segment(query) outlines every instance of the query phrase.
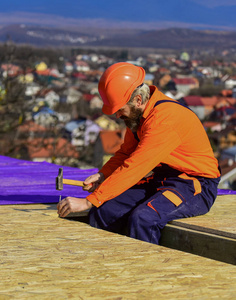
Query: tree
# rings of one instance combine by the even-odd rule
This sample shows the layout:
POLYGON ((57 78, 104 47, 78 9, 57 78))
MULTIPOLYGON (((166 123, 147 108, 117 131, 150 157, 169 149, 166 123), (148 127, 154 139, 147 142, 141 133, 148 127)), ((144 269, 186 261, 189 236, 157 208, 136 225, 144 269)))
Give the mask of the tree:
POLYGON ((48 55, 47 61, 53 63, 59 59, 56 54, 52 55, 53 51, 45 49, 41 50, 32 48, 31 46, 17 46, 11 42, 7 41, 5 44, 0 46, 0 52, 1 72, 0 77, 2 93, 0 100, 0 154, 2 155, 25 159, 29 159, 28 152, 27 150, 31 142, 29 137, 40 138, 40 143, 37 147, 46 148, 48 143, 52 141, 49 137, 55 140, 61 137, 60 130, 57 126, 57 120, 55 120, 55 124, 46 130, 36 134, 29 130, 29 132, 19 133, 19 126, 24 124, 32 118, 32 109, 34 106, 34 100, 27 101, 25 96, 26 84, 25 77, 28 72, 33 73, 35 63, 48 55))
POLYGON ((13 65, 16 53, 16 48, 14 44, 10 43, 5 43, 0 52, 1 54, 1 62, 4 63, 4 68, 1 73, 2 88, 5 92, 1 98, 0 105, 0 139, 1 141, 0 146, 0 150, 3 155, 10 155, 14 147, 14 143, 16 131, 16 128, 22 123, 25 118, 25 104, 24 100, 25 88, 25 84, 19 81, 19 73, 20 67, 14 69, 13 65))

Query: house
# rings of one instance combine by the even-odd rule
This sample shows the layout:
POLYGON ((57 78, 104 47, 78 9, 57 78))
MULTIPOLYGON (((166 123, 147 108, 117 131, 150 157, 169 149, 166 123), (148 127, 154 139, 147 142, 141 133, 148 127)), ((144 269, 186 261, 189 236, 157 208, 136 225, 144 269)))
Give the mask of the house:
POLYGON ((205 110, 205 115, 206 117, 210 115, 214 110, 214 108, 216 105, 218 101, 218 97, 216 96, 212 96, 214 97, 201 97, 201 102, 203 103, 205 110))
POLYGON ((203 120, 205 117, 205 107, 202 101, 200 96, 185 96, 184 99, 187 105, 192 111, 196 113, 200 120, 203 120))
POLYGON ((93 53, 89 55, 90 59, 90 61, 97 63, 98 63, 99 60, 99 56, 95 53, 93 53))
POLYGON ((149 73, 145 75, 144 82, 145 83, 148 85, 153 85, 154 75, 149 73))
POLYGON ((181 53, 180 58, 182 61, 189 61, 190 60, 190 56, 189 53, 188 53, 184 51, 184 52, 181 53))
POLYGON ((204 77, 210 78, 217 77, 221 75, 219 71, 214 69, 215 68, 210 67, 206 67, 200 66, 198 68, 199 73, 200 71, 204 77))
POLYGON ((224 133, 225 131, 225 134, 221 135, 220 138, 220 145, 221 149, 229 148, 235 146, 236 144, 236 131, 234 126, 227 126, 227 128, 222 131, 224 133))
POLYGON ((201 61, 195 60, 191 60, 191 64, 193 68, 195 68, 199 66, 200 63, 201 65, 201 61))
POLYGON ((28 140, 28 144, 27 142, 26 144, 28 155, 28 159, 34 161, 41 161, 54 162, 57 158, 57 162, 62 162, 70 158, 78 159, 79 158, 79 154, 75 147, 67 140, 63 138, 54 138, 50 137, 52 138, 37 138, 28 140))
POLYGON ((208 97, 193 96, 191 95, 189 96, 185 96, 184 99, 187 105, 197 114, 201 121, 202 120, 207 116, 212 121, 219 121, 223 122, 228 121, 231 117, 236 111, 236 108, 234 107, 236 99, 232 98, 218 96, 208 97))
POLYGON ((203 125, 206 131, 209 132, 209 130, 213 132, 220 132, 223 128, 222 124, 220 122, 206 121, 202 123, 204 124, 203 125))
POLYGON ((46 126, 39 125, 31 120, 19 126, 16 133, 16 138, 15 156, 19 158, 28 160, 37 161, 57 162, 59 164, 69 159, 78 159, 79 155, 75 147, 66 139, 56 136, 55 137, 55 132, 45 127, 46 126))
POLYGON ((40 77, 42 78, 43 77, 47 77, 55 79, 62 77, 62 76, 59 72, 54 69, 48 69, 50 68, 43 70, 36 70, 36 74, 40 77))
POLYGON ((39 92, 41 88, 39 84, 34 82, 32 82, 26 85, 25 95, 29 97, 33 97, 34 96, 39 92))
POLYGON ((33 113, 33 119, 37 124, 42 125, 46 127, 54 126, 58 121, 58 118, 57 113, 48 107, 42 106, 44 107, 40 107, 39 111, 33 113))
POLYGON ((68 90, 67 98, 66 102, 70 104, 77 103, 82 97, 82 93, 75 88, 74 87, 70 87, 68 90))
POLYGON ((235 85, 236 87, 236 78, 231 78, 227 79, 224 83, 225 83, 225 88, 228 89, 233 89, 234 87, 235 85))
POLYGON ((180 77, 171 79, 175 82, 177 90, 180 92, 182 92, 185 96, 188 95, 191 89, 199 88, 199 82, 196 78, 192 77, 185 77, 179 78, 180 77))
POLYGON ((229 121, 228 119, 228 124, 235 126, 236 126, 236 113, 235 112, 232 116, 231 114, 229 121))
POLYGON ((73 69, 73 64, 70 62, 66 62, 64 68, 66 73, 72 73, 74 68, 73 69))
MULTIPOLYGON (((234 160, 230 158, 221 159, 219 162, 219 163, 221 170, 221 179, 218 187, 222 189, 229 189, 236 190, 236 152, 235 150, 234 157, 235 155, 235 160, 234 160)), ((231 156, 227 154, 226 156, 230 157, 228 156, 231 156)))
POLYGON ((94 96, 94 95, 88 93, 84 93, 83 95, 83 99, 88 102, 90 102, 94 96))
POLYGON ((154 64, 151 65, 148 70, 149 70, 150 73, 154 73, 157 72, 160 67, 159 65, 154 63, 154 64))
POLYGON ((33 83, 34 79, 34 76, 32 72, 33 71, 29 72, 26 74, 19 75, 18 78, 19 81, 25 84, 33 83))
POLYGON ((164 76, 165 75, 167 75, 171 73, 172 72, 168 69, 164 67, 160 67, 158 70, 159 73, 164 76))
POLYGON ((103 115, 101 116, 95 120, 95 123, 101 128, 105 130, 119 130, 120 127, 119 124, 115 123, 117 122, 113 120, 112 119, 105 115, 103 115))
POLYGON ((214 113, 216 114, 216 118, 222 120, 222 122, 227 123, 230 121, 232 115, 233 116, 236 112, 236 107, 232 106, 222 106, 224 107, 220 107, 216 109, 215 109, 214 113))
POLYGON ((84 126, 86 119, 84 118, 80 118, 82 119, 70 120, 70 121, 66 123, 64 128, 66 131, 67 132, 71 134, 74 130, 82 125, 84 126))
POLYGON ((28 120, 30 121, 27 121, 23 124, 17 127, 17 136, 21 137, 22 136, 28 135, 31 137, 36 137, 44 135, 47 130, 47 128, 34 122, 33 120, 28 120))
POLYGON ((2 75, 4 78, 9 77, 13 77, 17 76, 20 72, 21 70, 19 66, 12 64, 3 64, 1 65, 2 75))
POLYGON ((124 136, 125 130, 101 130, 99 134, 97 139, 94 145, 94 150, 93 165, 98 168, 101 168, 115 153, 120 147, 124 140, 124 136))
POLYGON ((36 71, 44 71, 48 69, 48 67, 46 63, 42 61, 40 62, 35 65, 36 71))
POLYGON ((208 134, 208 135, 210 139, 213 143, 216 148, 217 153, 218 152, 220 152, 224 149, 226 149, 232 147, 236 145, 236 135, 235 126, 231 125, 229 125, 222 130, 218 132, 218 131, 211 133, 208 134))
POLYGON ((225 97, 232 97, 233 92, 231 91, 233 90, 227 89, 223 90, 222 90, 220 94, 225 97))
POLYGON ((72 77, 73 77, 79 80, 83 81, 87 81, 88 79, 87 75, 83 74, 85 73, 79 72, 73 72, 72 77))
POLYGON ((215 106, 215 108, 228 107, 236 105, 236 99, 231 97, 217 97, 217 102, 215 106))
POLYGON ((76 60, 74 64, 74 69, 79 72, 86 72, 90 70, 90 68, 87 62, 86 62, 82 60, 76 60))
POLYGON ((86 147, 92 144, 94 144, 101 129, 96 123, 88 119, 87 118, 84 122, 80 122, 77 127, 74 128, 71 133, 71 141, 72 145, 79 147, 86 147))
POLYGON ((165 87, 168 83, 169 82, 171 81, 171 76, 168 74, 166 74, 160 78, 159 83, 160 88, 161 88, 165 87))
POLYGON ((59 103, 60 99, 60 97, 55 91, 51 90, 52 91, 47 92, 45 96, 45 100, 50 108, 53 108, 51 109, 55 108, 55 106, 59 103))
POLYGON ((183 93, 178 91, 176 87, 176 85, 174 81, 170 80, 165 86, 164 89, 168 91, 164 93, 166 94, 165 95, 173 99, 181 101, 185 104, 186 104, 185 100, 183 98, 183 93))
POLYGON ((94 96, 91 100, 89 104, 90 104, 90 109, 93 110, 97 109, 101 110, 103 106, 103 102, 100 97, 96 96, 94 96))
POLYGON ((231 160, 234 162, 236 162, 236 132, 235 134, 235 146, 228 148, 223 150, 221 154, 221 158, 222 160, 226 159, 231 160))
POLYGON ((232 125, 234 121, 233 122, 234 117, 233 117, 236 112, 235 99, 233 98, 219 96, 216 96, 212 97, 202 97, 201 99, 205 106, 206 116, 207 116, 209 121, 218 122, 222 123, 223 126, 224 124, 224 128, 229 125, 232 125))

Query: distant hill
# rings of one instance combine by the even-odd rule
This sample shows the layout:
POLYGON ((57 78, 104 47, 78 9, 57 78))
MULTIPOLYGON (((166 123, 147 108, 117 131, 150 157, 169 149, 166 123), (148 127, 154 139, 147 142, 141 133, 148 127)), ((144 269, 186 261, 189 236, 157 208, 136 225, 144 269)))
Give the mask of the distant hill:
POLYGON ((159 23, 158 28, 168 28, 161 25, 164 23, 169 23, 168 27, 175 27, 201 29, 205 28, 231 30, 236 29, 236 4, 235 0, 152 0, 145 1, 141 0, 118 0, 114 1, 108 0, 98 0, 100 1, 90 0, 83 1, 67 0, 54 1, 46 0, 36 0, 32 1, 26 0, 15 1, 1 0, 0 20, 0 24, 24 24, 51 25, 53 24, 57 26, 68 24, 78 24, 79 20, 82 22, 90 21, 90 23, 105 21, 109 27, 113 27, 125 22, 129 26, 132 22, 135 29, 142 22, 142 29, 145 24, 159 23))
POLYGON ((236 49, 236 31, 223 31, 199 30, 176 28, 157 30, 124 29, 122 30, 115 29, 87 28, 59 28, 24 25, 11 25, 0 28, 0 42, 4 42, 7 40, 11 40, 18 44, 28 44, 36 46, 52 46, 56 47, 61 46, 76 47, 81 46, 124 47, 153 48, 182 50, 197 49, 201 50, 206 49, 216 49, 220 50, 227 49, 236 49))

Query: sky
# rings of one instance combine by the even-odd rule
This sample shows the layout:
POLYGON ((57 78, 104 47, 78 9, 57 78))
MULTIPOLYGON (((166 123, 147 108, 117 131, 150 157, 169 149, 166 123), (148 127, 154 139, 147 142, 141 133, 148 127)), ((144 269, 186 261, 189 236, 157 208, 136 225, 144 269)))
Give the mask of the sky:
POLYGON ((143 28, 154 28, 158 26, 167 27, 191 27, 213 29, 223 29, 236 30, 236 0, 138 0, 43 0, 1 0, 0 19, 0 25, 19 23, 26 23, 57 26, 76 25, 91 23, 97 26, 103 26, 120 27, 125 26, 143 28))
POLYGON ((194 0, 194 2, 195 2, 202 5, 207 7, 211 7, 214 8, 212 7, 223 6, 231 6, 236 5, 236 0, 194 0))

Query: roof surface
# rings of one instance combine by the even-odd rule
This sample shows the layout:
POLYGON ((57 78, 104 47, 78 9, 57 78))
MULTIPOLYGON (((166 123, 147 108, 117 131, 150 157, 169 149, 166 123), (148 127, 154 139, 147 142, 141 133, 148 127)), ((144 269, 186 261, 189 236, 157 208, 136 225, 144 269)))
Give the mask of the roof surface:
MULTIPOLYGON (((56 185, 55 183, 58 171, 61 166, 45 162, 34 162, 16 159, 3 156, 0 156, 0 205, 24 204, 45 203, 57 203, 61 194, 62 199, 68 196, 83 198, 89 194, 80 187, 72 186, 68 185, 64 185, 62 191, 56 190, 56 185)), ((92 174, 96 173, 98 169, 92 169, 82 170, 77 168, 67 167, 63 167, 63 178, 78 180, 83 180, 92 174)), ((218 195, 229 194, 236 194, 236 191, 228 190, 222 190, 218 189, 218 195)))
MULTIPOLYGON (((80 187, 72 186, 68 185, 64 185, 62 191, 56 190, 56 178, 58 174, 58 171, 61 166, 45 162, 34 162, 16 159, 3 156, 0 156, 0 205, 13 204, 22 204, 45 203, 57 203, 61 194, 62 199, 68 196, 77 197, 85 197, 89 194, 80 187)), ((67 179, 82 180, 82 181, 92 174, 96 173, 98 169, 92 169, 82 170, 77 168, 67 167, 63 167, 63 177, 67 179)))

